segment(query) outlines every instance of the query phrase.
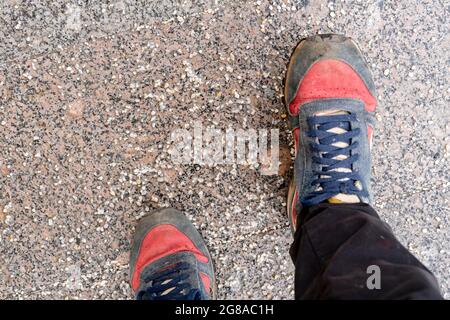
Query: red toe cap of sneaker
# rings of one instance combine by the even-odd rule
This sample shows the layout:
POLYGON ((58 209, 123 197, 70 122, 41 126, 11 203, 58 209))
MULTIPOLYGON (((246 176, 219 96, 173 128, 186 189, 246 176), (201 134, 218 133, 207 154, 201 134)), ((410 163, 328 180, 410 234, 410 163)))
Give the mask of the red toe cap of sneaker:
POLYGON ((132 280, 132 286, 134 290, 139 289, 140 275, 144 267, 165 256, 180 252, 187 251, 192 252, 199 261, 203 263, 209 263, 208 259, 195 245, 187 236, 172 225, 168 224, 162 224, 151 229, 146 235, 140 245, 139 252, 133 273, 132 280))
POLYGON ((370 112, 375 111, 376 105, 376 98, 372 95, 364 82, 354 69, 346 63, 338 60, 326 59, 314 63, 305 75, 300 84, 294 100, 290 103, 289 108, 292 115, 298 114, 300 106, 304 103, 317 99, 334 98, 350 98, 362 100, 365 104, 366 110, 370 112))

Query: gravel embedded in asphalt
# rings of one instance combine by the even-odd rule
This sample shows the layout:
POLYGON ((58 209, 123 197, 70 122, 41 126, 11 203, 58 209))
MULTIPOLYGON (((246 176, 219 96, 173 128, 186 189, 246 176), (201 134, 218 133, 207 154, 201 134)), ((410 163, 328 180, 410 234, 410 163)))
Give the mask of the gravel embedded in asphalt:
MULTIPOLYGON (((192 131, 196 120, 205 127, 244 129, 280 129, 280 144, 287 148, 292 147, 283 107, 283 79, 290 53, 301 38, 318 33, 342 33, 354 38, 365 54, 373 73, 379 96, 378 119, 373 148, 373 177, 374 207, 391 226, 398 237, 437 277, 445 297, 449 298, 450 233, 449 200, 450 109, 448 8, 442 3, 430 0, 374 1, 193 1, 183 4, 179 1, 113 1, 79 5, 60 0, 35 2, 9 0, 0 3, 0 148, 0 299, 132 299, 128 278, 128 250, 137 219, 156 208, 172 206, 185 212, 200 230, 210 248, 216 267, 219 299, 293 299, 293 269, 288 252, 291 236, 285 213, 286 193, 291 171, 272 176, 261 175, 259 168, 241 165, 216 165, 174 164, 170 154, 170 134, 180 127, 192 131)), ((284 151, 284 166, 290 164, 284 151)))

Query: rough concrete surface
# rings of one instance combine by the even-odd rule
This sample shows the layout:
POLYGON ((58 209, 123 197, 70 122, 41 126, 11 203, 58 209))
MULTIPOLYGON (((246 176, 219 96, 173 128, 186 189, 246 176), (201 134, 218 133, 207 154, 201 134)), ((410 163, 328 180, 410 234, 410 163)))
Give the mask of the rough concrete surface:
POLYGON ((402 243, 413 251, 437 276, 445 297, 449 298, 450 241, 449 178, 450 167, 449 4, 442 0, 360 1, 291 0, 277 1, 142 1, 55 1, 3 0, 0 6, 0 299, 132 299, 128 279, 128 252, 133 229, 138 218, 154 208, 172 206, 186 212, 200 230, 211 250, 217 273, 219 298, 272 298, 293 299, 293 266, 288 254, 291 236, 285 215, 286 195, 290 172, 274 176, 261 175, 258 169, 240 165, 176 165, 170 158, 170 132, 178 128, 192 129, 195 120, 217 128, 280 128, 280 141, 292 147, 285 119, 282 98, 283 77, 291 50, 302 37, 318 33, 341 32, 355 38, 368 59, 379 94, 378 125, 375 134, 373 162, 374 207, 391 226, 402 243))

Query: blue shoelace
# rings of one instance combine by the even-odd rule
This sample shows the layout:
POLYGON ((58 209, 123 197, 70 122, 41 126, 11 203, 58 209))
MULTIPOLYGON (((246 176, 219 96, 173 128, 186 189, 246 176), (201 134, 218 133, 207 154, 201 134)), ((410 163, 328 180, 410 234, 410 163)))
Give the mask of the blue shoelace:
POLYGON ((311 148, 314 153, 313 162, 320 165, 321 169, 312 173, 318 177, 311 183, 322 188, 309 194, 303 202, 303 205, 308 206, 318 204, 341 193, 351 195, 355 195, 359 197, 368 195, 365 190, 361 190, 355 186, 355 181, 361 181, 360 175, 352 170, 352 166, 359 158, 358 154, 350 152, 358 146, 358 142, 352 142, 351 139, 357 137, 360 133, 360 128, 352 129, 350 124, 356 120, 356 116, 352 114, 342 114, 344 115, 314 116, 308 118, 308 124, 310 129, 309 136, 316 139, 316 143, 311 143, 311 148), (341 128, 345 130, 345 133, 337 133, 327 132, 333 128, 341 128), (343 142, 349 145, 342 148, 332 145, 338 142, 343 142), (332 171, 339 168, 345 168, 353 171, 347 172, 332 171), (343 155, 347 157, 342 160, 332 159, 339 155, 343 155))
POLYGON ((189 278, 189 271, 192 267, 186 262, 180 262, 169 268, 153 274, 145 278, 144 281, 151 284, 148 288, 138 293, 137 300, 199 300, 201 296, 200 290, 191 288, 189 283, 184 281, 189 278), (164 293, 167 289, 172 289, 171 291, 165 294, 164 293))

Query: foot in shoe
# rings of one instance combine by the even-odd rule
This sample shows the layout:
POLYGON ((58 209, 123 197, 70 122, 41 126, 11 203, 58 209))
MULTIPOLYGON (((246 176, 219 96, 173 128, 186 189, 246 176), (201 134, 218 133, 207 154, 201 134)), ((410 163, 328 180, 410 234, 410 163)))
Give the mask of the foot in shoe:
POLYGON ((140 220, 136 229, 130 255, 130 278, 133 290, 138 300, 198 300, 215 299, 216 287, 213 267, 211 258, 207 248, 201 236, 189 220, 180 212, 174 209, 162 209, 148 215, 140 220))
POLYGON ((302 206, 310 206, 325 202, 334 203, 370 203, 372 199, 370 187, 370 171, 371 165, 370 148, 375 121, 374 112, 377 104, 374 84, 370 72, 358 47, 351 39, 344 36, 332 35, 319 35, 303 39, 292 54, 288 68, 285 85, 285 100, 289 115, 289 119, 295 142, 295 154, 294 177, 290 185, 288 197, 288 213, 293 232, 295 231, 297 215, 302 206))

